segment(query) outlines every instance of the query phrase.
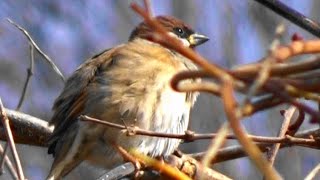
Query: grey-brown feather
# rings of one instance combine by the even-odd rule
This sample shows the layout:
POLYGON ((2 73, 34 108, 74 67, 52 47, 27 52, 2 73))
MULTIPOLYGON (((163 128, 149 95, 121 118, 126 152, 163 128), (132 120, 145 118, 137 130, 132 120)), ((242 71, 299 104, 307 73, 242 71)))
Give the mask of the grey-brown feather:
POLYGON ((70 127, 74 123, 75 123, 78 116, 82 114, 78 113, 71 116, 70 113, 73 110, 72 105, 73 107, 81 95, 84 95, 85 89, 92 80, 99 69, 99 67, 110 63, 111 59, 109 56, 114 52, 114 48, 109 51, 106 51, 99 56, 89 59, 76 70, 67 81, 64 88, 59 96, 55 101, 53 107, 54 113, 49 124, 50 125, 55 127, 53 133, 48 141, 49 147, 48 154, 55 154, 55 146, 60 137, 63 135, 64 131, 70 127))
MULTIPOLYGON (((77 69, 67 82, 66 86, 54 104, 54 115, 51 122, 55 127, 54 133, 51 139, 51 152, 56 154, 55 160, 51 173, 60 173, 57 166, 74 167, 75 163, 71 163, 72 158, 77 158, 83 160, 88 160, 94 164, 110 168, 122 162, 122 158, 109 143, 115 143, 127 149, 136 149, 142 153, 153 156, 170 155, 179 144, 181 140, 175 139, 150 137, 142 136, 128 136, 121 130, 97 124, 77 121, 77 117, 82 114, 110 122, 136 126, 140 128, 154 131, 172 133, 184 133, 188 126, 190 109, 194 103, 197 93, 188 94, 176 92, 170 87, 170 80, 176 72, 197 68, 191 61, 178 54, 149 41, 138 38, 122 46, 119 46, 87 61, 77 69), (62 158, 68 159, 69 164, 61 163, 62 158)), ((67 172, 71 168, 62 170, 67 172)))

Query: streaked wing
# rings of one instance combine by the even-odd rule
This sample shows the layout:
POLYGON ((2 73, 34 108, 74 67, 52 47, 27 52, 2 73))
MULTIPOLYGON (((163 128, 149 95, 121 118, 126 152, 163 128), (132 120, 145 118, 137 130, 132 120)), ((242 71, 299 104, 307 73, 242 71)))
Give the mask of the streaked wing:
POLYGON ((111 62, 113 54, 117 48, 115 48, 106 50, 99 54, 89 59, 77 69, 67 81, 64 88, 62 92, 59 96, 55 101, 53 106, 54 114, 49 124, 55 126, 54 131, 48 142, 50 146, 48 152, 50 153, 54 153, 55 144, 56 142, 62 134, 63 131, 69 127, 75 122, 77 117, 82 113, 87 97, 86 87, 91 83, 97 73, 99 73, 99 68, 102 66, 106 67, 111 62))

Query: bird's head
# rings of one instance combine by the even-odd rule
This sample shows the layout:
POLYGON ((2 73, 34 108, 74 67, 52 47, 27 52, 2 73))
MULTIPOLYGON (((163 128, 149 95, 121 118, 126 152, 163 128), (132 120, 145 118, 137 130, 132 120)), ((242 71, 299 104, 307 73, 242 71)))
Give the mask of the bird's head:
MULTIPOLYGON (((195 33, 195 31, 182 21, 178 19, 171 16, 158 16, 154 18, 167 30, 170 35, 175 37, 182 42, 185 46, 193 48, 194 47, 204 43, 209 40, 209 38, 203 35, 195 33)), ((130 41, 136 38, 140 38, 150 40, 152 41, 153 34, 154 32, 153 28, 149 26, 146 22, 141 22, 132 32, 129 39, 130 41)))

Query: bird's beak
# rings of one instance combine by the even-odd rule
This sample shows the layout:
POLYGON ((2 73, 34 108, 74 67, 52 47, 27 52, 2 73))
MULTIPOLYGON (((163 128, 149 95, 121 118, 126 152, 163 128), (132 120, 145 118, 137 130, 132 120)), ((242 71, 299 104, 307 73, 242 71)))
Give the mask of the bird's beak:
POLYGON ((209 38, 205 36, 200 34, 195 33, 191 35, 188 37, 188 40, 190 44, 190 46, 193 46, 194 47, 204 43, 209 40, 209 38))

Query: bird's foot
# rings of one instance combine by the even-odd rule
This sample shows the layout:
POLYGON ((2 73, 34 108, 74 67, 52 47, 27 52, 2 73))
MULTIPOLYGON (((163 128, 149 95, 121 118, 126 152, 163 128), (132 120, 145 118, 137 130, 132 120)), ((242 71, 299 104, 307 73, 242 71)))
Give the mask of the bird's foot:
POLYGON ((126 150, 120 146, 118 145, 114 145, 114 146, 121 155, 123 157, 124 161, 126 161, 130 162, 134 165, 135 169, 134 174, 134 179, 141 179, 139 178, 143 175, 144 171, 142 171, 142 165, 139 161, 138 159, 133 156, 126 150))

